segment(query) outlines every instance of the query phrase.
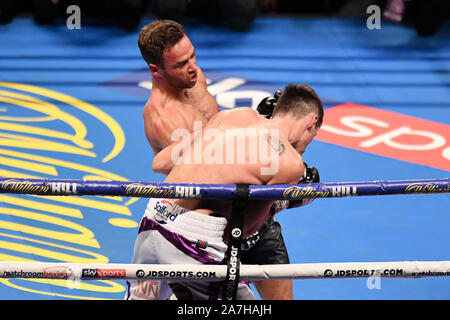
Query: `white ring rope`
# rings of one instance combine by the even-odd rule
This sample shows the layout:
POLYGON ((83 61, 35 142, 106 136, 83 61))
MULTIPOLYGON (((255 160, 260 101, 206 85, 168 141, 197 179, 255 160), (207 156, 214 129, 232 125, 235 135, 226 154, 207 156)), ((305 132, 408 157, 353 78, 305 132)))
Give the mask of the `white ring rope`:
MULTIPOLYGON (((87 280, 123 279, 160 280, 218 281, 226 279, 227 265, 204 265, 184 264, 180 265, 166 264, 97 264, 25 262, 2 261, 0 265, 0 278, 23 278, 87 280)), ((450 276, 450 261, 403 261, 399 262, 362 262, 328 263, 283 264, 273 265, 240 265, 240 279, 248 281, 256 280, 277 279, 361 278, 375 277, 404 278, 416 278, 450 276)))

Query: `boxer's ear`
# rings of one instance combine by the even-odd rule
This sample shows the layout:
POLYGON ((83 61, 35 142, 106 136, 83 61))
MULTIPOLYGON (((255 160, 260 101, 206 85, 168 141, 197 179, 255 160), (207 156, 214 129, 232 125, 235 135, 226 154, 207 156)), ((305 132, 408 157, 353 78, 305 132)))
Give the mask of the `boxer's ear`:
POLYGON ((150 64, 148 65, 150 70, 150 71, 152 75, 153 76, 157 77, 161 77, 162 76, 161 72, 161 68, 158 65, 154 64, 150 64))
POLYGON ((307 124, 307 129, 309 129, 313 127, 314 126, 315 128, 315 126, 318 121, 318 115, 314 113, 311 113, 309 116, 307 124))

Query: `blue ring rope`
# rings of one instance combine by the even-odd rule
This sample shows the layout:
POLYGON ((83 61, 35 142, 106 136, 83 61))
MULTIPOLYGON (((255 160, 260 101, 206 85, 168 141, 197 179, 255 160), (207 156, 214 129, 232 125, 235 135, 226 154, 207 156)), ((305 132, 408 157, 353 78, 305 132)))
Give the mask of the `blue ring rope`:
MULTIPOLYGON (((32 179, 0 177, 0 193, 28 194, 41 195, 74 195, 78 196, 89 195, 159 198, 207 199, 230 200, 236 196, 236 184, 205 184, 183 183, 155 183, 132 181, 96 181, 61 179, 32 179)), ((408 194, 423 194, 450 193, 450 177, 440 179, 395 180, 387 181, 343 182, 300 184, 256 185, 250 185, 249 199, 258 200, 297 200, 305 198, 327 198, 357 196, 366 196, 408 194)))

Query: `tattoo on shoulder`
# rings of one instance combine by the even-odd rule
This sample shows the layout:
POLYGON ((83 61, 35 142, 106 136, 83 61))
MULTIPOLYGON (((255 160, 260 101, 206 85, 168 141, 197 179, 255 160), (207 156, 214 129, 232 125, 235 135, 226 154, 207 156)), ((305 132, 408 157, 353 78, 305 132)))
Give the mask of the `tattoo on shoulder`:
POLYGON ((265 135, 265 138, 267 142, 273 150, 274 150, 280 155, 284 153, 285 149, 285 145, 281 142, 277 136, 273 136, 265 135))

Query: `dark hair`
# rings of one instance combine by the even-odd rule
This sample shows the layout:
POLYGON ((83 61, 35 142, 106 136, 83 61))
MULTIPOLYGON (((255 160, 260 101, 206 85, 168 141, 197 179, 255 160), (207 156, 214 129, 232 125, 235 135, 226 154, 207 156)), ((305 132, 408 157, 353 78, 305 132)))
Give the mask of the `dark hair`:
POLYGON ((153 64, 162 65, 162 59, 163 51, 174 46, 182 38, 186 35, 186 32, 182 25, 172 20, 156 20, 142 28, 139 34, 138 44, 142 57, 148 64, 152 63, 153 64))
POLYGON ((319 97, 312 88, 305 84, 298 85, 288 84, 285 88, 282 94, 278 100, 273 112, 273 116, 280 114, 292 113, 296 118, 302 118, 310 113, 314 113, 318 115, 318 120, 316 124, 316 128, 322 125, 324 111, 322 103, 319 97))

